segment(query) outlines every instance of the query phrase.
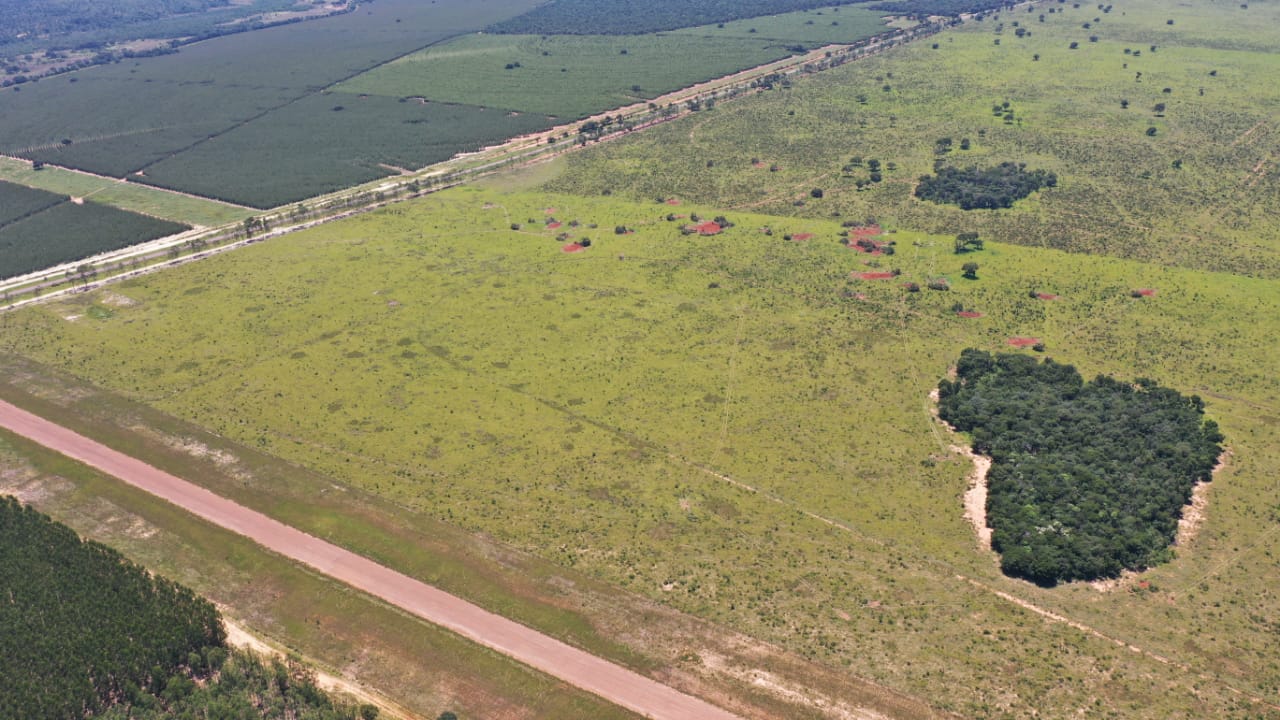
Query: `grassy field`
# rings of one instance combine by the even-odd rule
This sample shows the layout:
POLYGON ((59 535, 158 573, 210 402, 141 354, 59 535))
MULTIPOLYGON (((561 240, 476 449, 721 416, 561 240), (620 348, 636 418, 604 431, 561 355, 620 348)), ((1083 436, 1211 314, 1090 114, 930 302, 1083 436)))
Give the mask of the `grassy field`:
POLYGON ((300 568, 232 534, 195 519, 159 500, 0 430, 0 492, 14 494, 71 525, 82 534, 105 543, 155 571, 182 578, 182 582, 230 611, 230 618, 332 672, 391 696, 419 718, 435 718, 445 711, 453 711, 461 717, 572 717, 631 718, 636 717, 427 624, 406 616, 345 587, 300 568))
POLYGON ((687 28, 676 31, 672 34, 696 36, 709 39, 727 38, 766 39, 788 43, 821 44, 849 44, 887 30, 883 13, 855 6, 836 6, 789 13, 784 13, 687 28))
POLYGON ((250 216, 253 210, 202 198, 161 191, 141 184, 120 182, 116 180, 48 166, 38 171, 32 169, 31 163, 0 156, 0 180, 65 195, 91 199, 93 202, 189 225, 214 226, 240 221, 250 216))
POLYGON ((833 667, 843 667, 965 715, 1062 717, 1097 701, 1115 717, 1239 716, 1260 711, 1227 688, 1266 697, 1278 688, 1267 628, 1280 610, 1272 561, 1280 456, 1271 429, 1280 404, 1280 371, 1270 345, 1280 297, 1271 281, 1002 245, 963 259, 952 254, 949 238, 897 231, 897 255, 878 259, 880 270, 901 269, 898 280, 855 280, 867 258, 839 245, 836 221, 729 214, 737 226, 715 239, 681 236, 667 212, 715 214, 711 208, 462 189, 118 286, 110 291, 3 317, 3 345, 243 443, 407 507, 425 519, 455 524, 668 606, 739 629, 833 667), (966 470, 928 416, 926 394, 963 347, 1005 348, 1009 336, 1039 336, 1054 357, 1092 372, 1148 377, 1207 398, 1236 455, 1215 488, 1207 526, 1175 562, 1143 576, 1156 591, 1041 590, 1000 577, 991 557, 976 550, 958 505, 966 470), (992 591, 1009 592, 1187 667, 1166 664, 1024 611, 992 591), (586 253, 564 253, 555 235, 575 221, 571 236, 594 239, 586 253), (907 293, 901 283, 950 276, 952 291, 907 293), (981 264, 978 282, 959 279, 959 265, 970 258, 981 264), (1062 296, 1054 303, 1026 297, 1029 286, 1062 296), (985 315, 975 320, 955 316, 956 302, 985 315), (814 233, 808 242, 785 242, 783 233, 814 233), (1157 289, 1155 297, 1132 299, 1136 287, 1157 289), (613 236, 619 223, 637 232, 613 236), (552 215, 565 227, 544 229, 552 215))
POLYGON ((0 247, 0 278, 12 277, 43 268, 88 257, 101 252, 184 231, 187 226, 90 202, 74 202, 70 197, 0 181, 0 247))
POLYGON ((1280 277, 1275 107, 1280 91, 1269 79, 1280 72, 1280 54, 1267 44, 1280 12, 1275 2, 1226 7, 1203 1, 1170 7, 1145 0, 1129 0, 1105 14, 1093 6, 1042 4, 989 19, 809 78, 790 90, 776 90, 750 102, 725 103, 695 119, 667 125, 570 159, 570 171, 547 187, 555 191, 594 194, 607 190, 642 199, 673 194, 725 208, 751 209, 806 218, 871 216, 906 227, 945 233, 972 229, 1008 242, 1139 259, 1200 269, 1224 269, 1259 277, 1280 277), (1008 159, 1055 172, 1060 184, 1010 211, 972 212, 921 202, 911 196, 917 178, 932 171, 936 141, 951 137, 954 148, 942 158, 951 166, 992 165, 1008 159), (884 162, 883 181, 860 191, 856 184, 869 179, 868 159, 884 162), (1006 101, 1012 114, 1008 120, 992 111, 1006 101), (821 202, 808 197, 813 187, 825 190, 821 202), (964 138, 971 140, 971 150, 958 149, 964 138))
POLYGON ((580 117, 659 96, 680 88, 791 55, 780 42, 768 39, 707 39, 672 34, 664 36, 595 36, 469 35, 406 57, 355 78, 339 87, 345 91, 398 97, 421 96, 433 101, 467 103, 568 118, 580 117))

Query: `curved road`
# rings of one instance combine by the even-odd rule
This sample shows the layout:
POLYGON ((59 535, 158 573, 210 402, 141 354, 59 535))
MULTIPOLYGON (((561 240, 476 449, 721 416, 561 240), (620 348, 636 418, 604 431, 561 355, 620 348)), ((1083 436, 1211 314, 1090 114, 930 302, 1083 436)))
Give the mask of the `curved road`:
POLYGON ((10 404, 0 400, 0 426, 159 497, 217 525, 248 538, 277 553, 304 564, 426 620, 641 715, 661 720, 741 720, 738 716, 562 642, 308 534, 114 450, 10 404))

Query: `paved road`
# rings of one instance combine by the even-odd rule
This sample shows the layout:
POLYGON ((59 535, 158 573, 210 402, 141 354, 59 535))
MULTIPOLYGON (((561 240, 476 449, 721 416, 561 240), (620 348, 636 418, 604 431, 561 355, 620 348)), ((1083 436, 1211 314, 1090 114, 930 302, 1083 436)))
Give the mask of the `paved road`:
POLYGON ((665 720, 741 720, 738 716, 566 644, 263 515, 0 400, 0 426, 115 477, 185 509, 198 516, 425 619, 559 679, 647 717, 665 720))

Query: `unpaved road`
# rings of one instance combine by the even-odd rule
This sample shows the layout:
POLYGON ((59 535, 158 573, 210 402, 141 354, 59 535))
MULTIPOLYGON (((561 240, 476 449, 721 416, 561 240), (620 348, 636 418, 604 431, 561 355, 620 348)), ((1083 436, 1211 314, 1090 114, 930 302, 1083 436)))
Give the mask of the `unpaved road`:
POLYGON ((663 720, 741 720, 738 716, 559 641, 256 512, 0 400, 0 426, 159 497, 217 525, 251 539, 270 550, 311 567, 415 615, 566 682, 647 717, 663 720))

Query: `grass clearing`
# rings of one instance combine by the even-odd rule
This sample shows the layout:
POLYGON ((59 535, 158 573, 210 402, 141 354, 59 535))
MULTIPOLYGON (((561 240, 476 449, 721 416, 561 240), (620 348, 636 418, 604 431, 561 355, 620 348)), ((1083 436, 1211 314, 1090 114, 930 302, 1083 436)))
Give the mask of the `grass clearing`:
MULTIPOLYGON (((1265 429, 1280 404, 1280 370, 1270 344, 1280 297, 1270 281, 996 244, 964 259, 951 253, 951 239, 896 230, 897 254, 873 259, 837 244, 838 222, 727 212, 736 226, 713 239, 681 235, 667 205, 463 188, 116 286, 111 290, 135 300, 110 318, 66 320, 97 300, 91 295, 3 316, 5 347, 402 506, 420 516, 481 533, 560 566, 907 692, 964 715, 1062 717, 1098 700, 1117 717, 1229 716, 1252 707, 1226 686, 1265 697, 1278 687, 1265 625, 1280 599, 1262 590, 1278 580, 1268 558, 1280 455, 1265 429), (1144 376, 1205 397, 1241 461, 1216 484, 1205 530, 1178 559, 1143 576, 1160 593, 1099 592, 1083 586, 1044 591, 999 576, 991 556, 977 553, 959 501, 968 467, 950 452, 928 412, 927 394, 962 347, 1002 348, 1012 336, 1041 337, 1054 357, 1091 372, 1144 376), (1190 673, 1033 615, 983 588, 1011 593, 1190 667, 1190 673), (548 217, 595 241, 585 253, 563 254, 548 217), (952 291, 908 293, 900 283, 951 276, 952 291), (857 281, 850 272, 901 269, 901 281, 857 281), (979 281, 959 279, 960 263, 980 262, 979 281), (1059 295, 1054 304, 1026 297, 1028 286, 1059 295), (1131 298, 1134 287, 1159 289, 1156 297, 1131 298), (956 301, 984 316, 956 318, 956 301), (790 233, 813 233, 808 243, 784 241, 790 233)), ((339 516, 280 505, 289 522, 344 524, 339 516)), ((680 213, 718 214, 685 201, 680 213)))
POLYGON ((30 162, 0 156, 0 180, 6 181, 55 193, 88 199, 97 203, 193 226, 214 226, 241 221, 253 214, 253 210, 202 198, 162 191, 141 184, 125 182, 57 167, 46 166, 36 172, 30 162))

